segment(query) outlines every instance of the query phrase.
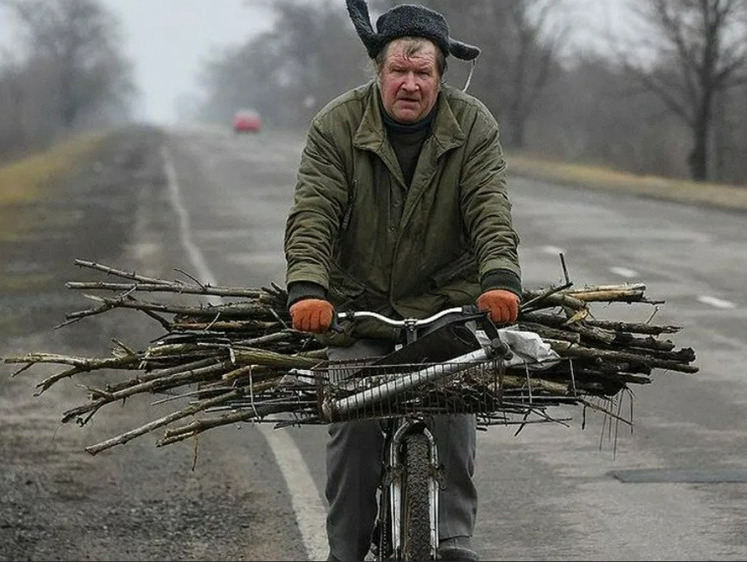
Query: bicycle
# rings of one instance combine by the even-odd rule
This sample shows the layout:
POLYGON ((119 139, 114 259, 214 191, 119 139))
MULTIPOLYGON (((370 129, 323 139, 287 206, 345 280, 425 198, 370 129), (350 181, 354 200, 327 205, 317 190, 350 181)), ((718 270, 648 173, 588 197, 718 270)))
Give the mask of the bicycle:
POLYGON ((489 412, 495 404, 469 405, 455 394, 450 404, 438 406, 423 399, 417 389, 436 385, 445 389, 456 374, 475 369, 498 376, 503 359, 511 358, 511 350, 499 338, 497 329, 484 313, 471 306, 447 309, 424 319, 409 318, 398 320, 368 311, 338 313, 338 321, 375 320, 403 330, 404 341, 393 353, 361 364, 360 360, 352 364, 332 363, 326 367, 340 380, 334 393, 330 392, 332 377, 328 378, 327 396, 322 400, 322 411, 329 421, 380 417, 385 437, 382 480, 379 485, 379 509, 371 550, 376 560, 436 560, 438 550, 438 511, 440 487, 443 481, 436 442, 425 420, 432 413, 474 413, 478 408, 489 412), (479 339, 476 327, 481 324, 487 338, 479 339))

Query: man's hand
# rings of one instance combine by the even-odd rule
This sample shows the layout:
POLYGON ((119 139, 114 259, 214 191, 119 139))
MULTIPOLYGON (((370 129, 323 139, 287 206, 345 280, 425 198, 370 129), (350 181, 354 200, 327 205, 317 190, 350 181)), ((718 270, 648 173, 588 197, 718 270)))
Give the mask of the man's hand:
POLYGON ((519 297, 511 291, 499 289, 494 289, 483 292, 477 300, 477 305, 480 310, 489 311, 490 319, 497 324, 502 324, 515 322, 518 316, 519 306, 519 297))
POLYGON ((291 315, 293 328, 300 331, 319 333, 326 332, 331 326, 334 314, 334 308, 332 304, 326 300, 311 298, 307 298, 296 302, 290 307, 289 311, 291 315))

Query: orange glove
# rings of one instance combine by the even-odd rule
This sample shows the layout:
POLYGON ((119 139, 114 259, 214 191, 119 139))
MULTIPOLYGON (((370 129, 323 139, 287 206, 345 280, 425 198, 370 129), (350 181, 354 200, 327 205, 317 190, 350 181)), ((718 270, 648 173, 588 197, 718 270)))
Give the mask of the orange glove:
POLYGON ((515 322, 518 316, 519 306, 519 297, 511 291, 499 289, 494 289, 486 291, 480 295, 477 301, 478 308, 483 311, 489 311, 490 319, 497 324, 502 324, 515 322))
POLYGON ((291 306, 289 310, 292 320, 292 325, 294 329, 307 332, 320 333, 326 332, 331 326, 334 314, 334 309, 331 303, 323 299, 307 298, 296 302, 291 306))

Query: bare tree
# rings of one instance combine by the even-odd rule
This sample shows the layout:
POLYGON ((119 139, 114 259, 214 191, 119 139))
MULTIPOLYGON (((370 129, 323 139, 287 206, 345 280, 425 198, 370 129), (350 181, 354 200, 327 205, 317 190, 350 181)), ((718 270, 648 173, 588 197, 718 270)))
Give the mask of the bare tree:
POLYGON ((647 90, 655 93, 666 105, 668 109, 686 123, 692 135, 692 146, 688 159, 691 178, 698 181, 709 180, 708 158, 714 118, 715 105, 724 91, 747 81, 747 39, 745 13, 747 7, 744 0, 638 0, 634 10, 646 31, 638 38, 642 46, 657 54, 656 60, 647 63, 643 56, 635 60, 626 55, 625 66, 647 90))
POLYGON ((532 114, 554 71, 559 71, 558 60, 559 52, 567 35, 568 28, 555 22, 552 15, 562 5, 556 0, 526 0, 522 2, 509 2, 508 19, 512 33, 512 56, 508 62, 507 70, 509 77, 507 81, 508 103, 507 112, 508 145, 515 148, 524 148, 526 144, 526 133, 527 121, 532 114))
POLYGON ((36 64, 37 68, 45 67, 50 74, 50 95, 54 95, 59 120, 64 128, 71 128, 84 112, 96 110, 113 101, 119 103, 134 91, 131 83, 129 63, 121 56, 118 46, 119 39, 117 21, 97 0, 0 0, 0 5, 9 9, 22 26, 28 47, 29 65, 36 64))
POLYGON ((3 60, 3 64, 0 68, 0 155, 11 154, 16 150, 23 149, 27 141, 23 125, 23 104, 24 96, 20 76, 21 70, 9 52, 0 52, 0 60, 3 60))
POLYGON ((337 1, 315 2, 296 0, 275 0, 270 3, 274 13, 275 24, 274 28, 255 37, 245 44, 227 51, 212 60, 203 68, 202 79, 207 95, 199 114, 207 120, 226 122, 231 114, 239 107, 253 107, 260 111, 270 125, 278 127, 304 128, 315 111, 331 99, 365 79, 365 51, 356 36, 346 11, 337 1))

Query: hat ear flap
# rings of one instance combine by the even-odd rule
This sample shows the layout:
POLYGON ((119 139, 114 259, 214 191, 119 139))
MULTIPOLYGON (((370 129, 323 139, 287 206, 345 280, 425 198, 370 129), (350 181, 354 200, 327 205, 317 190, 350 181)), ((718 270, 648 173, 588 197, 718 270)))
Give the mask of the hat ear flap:
POLYGON ((449 51, 453 56, 462 60, 469 61, 478 57, 481 52, 479 48, 453 39, 449 39, 449 51))
POLYGON ((346 0, 347 8, 350 17, 357 33, 361 39, 370 57, 374 58, 378 51, 378 47, 379 39, 371 23, 368 7, 365 0, 346 0))

